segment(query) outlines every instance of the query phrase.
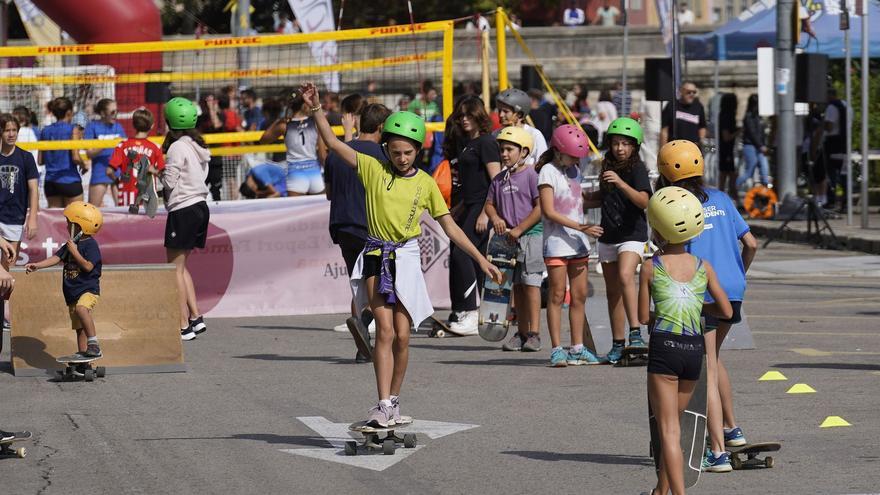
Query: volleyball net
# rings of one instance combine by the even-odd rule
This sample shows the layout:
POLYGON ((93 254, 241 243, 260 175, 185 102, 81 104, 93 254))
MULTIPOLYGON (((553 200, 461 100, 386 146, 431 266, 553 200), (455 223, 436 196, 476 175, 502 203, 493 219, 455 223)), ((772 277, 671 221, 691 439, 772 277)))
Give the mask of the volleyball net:
MULTIPOLYGON (((305 81, 314 81, 331 100, 340 95, 358 93, 396 110, 402 98, 412 98, 429 81, 441 97, 443 118, 451 113, 452 87, 453 25, 452 20, 417 24, 302 34, 232 37, 110 44, 0 47, 0 56, 6 59, 8 68, 0 69, 0 111, 7 112, 23 105, 36 114, 39 127, 55 121, 47 109, 47 103, 54 98, 65 95, 74 103, 74 123, 95 119, 94 105, 101 98, 117 100, 120 121, 129 131, 131 112, 140 107, 148 108, 158 117, 155 132, 163 133, 162 103, 172 96, 181 96, 202 103, 209 94, 219 98, 221 106, 231 103, 233 111, 242 112, 243 108, 234 108, 240 89, 252 89, 260 101, 275 100, 284 103, 291 90, 305 81)), ((241 155, 246 153, 283 151, 283 144, 257 145, 261 132, 225 128, 226 132, 204 135, 214 155, 241 155)), ((27 150, 112 148, 119 140, 81 140, 20 143, 27 150)))

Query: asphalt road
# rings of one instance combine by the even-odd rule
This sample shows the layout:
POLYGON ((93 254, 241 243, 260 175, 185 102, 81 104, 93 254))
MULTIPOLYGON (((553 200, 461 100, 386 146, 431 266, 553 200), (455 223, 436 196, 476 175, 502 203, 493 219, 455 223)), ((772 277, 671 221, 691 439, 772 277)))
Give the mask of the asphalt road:
MULTIPOLYGON (((209 332, 184 346, 189 373, 108 376, 93 383, 57 383, 46 378, 15 378, 6 366, 0 376, 0 427, 7 430, 32 430, 36 435, 26 459, 0 459, 3 494, 48 493, 384 493, 641 493, 654 484, 646 414, 645 369, 602 366, 547 369, 549 349, 538 353, 507 353, 477 337, 432 339, 418 333, 411 341, 411 362, 402 400, 404 414, 414 415, 420 447, 395 454, 347 457, 340 452, 346 424, 361 419, 376 399, 371 366, 353 364, 354 347, 348 335, 331 331, 343 315, 208 320, 209 332)), ((746 305, 757 349, 724 353, 734 380, 736 415, 749 441, 781 441, 775 468, 719 474, 704 473, 693 493, 847 494, 880 492, 880 420, 876 419, 880 404, 880 279, 870 269, 870 259, 822 274, 826 259, 847 255, 775 243, 759 254, 760 276, 751 279, 746 305), (826 416, 841 416, 851 427, 819 428, 826 416), (794 383, 807 383, 816 393, 795 395, 785 393, 794 383), (788 381, 757 381, 768 369, 783 372, 788 381), (777 263, 786 259, 805 262, 786 265, 777 263)), ((605 297, 600 276, 594 276, 597 298, 605 297)), ((1 357, 8 364, 8 335, 1 357)))

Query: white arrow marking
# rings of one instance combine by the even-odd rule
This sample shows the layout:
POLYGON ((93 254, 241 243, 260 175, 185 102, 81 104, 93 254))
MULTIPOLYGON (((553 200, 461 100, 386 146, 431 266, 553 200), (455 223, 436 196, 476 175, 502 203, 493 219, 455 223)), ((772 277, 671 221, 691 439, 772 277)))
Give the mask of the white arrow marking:
MULTIPOLYGON (((358 455, 354 456, 345 455, 343 448, 346 441, 355 440, 360 444, 362 440, 360 435, 349 431, 347 423, 334 423, 323 417, 298 417, 297 419, 322 436, 332 446, 328 448, 291 449, 280 449, 281 452, 340 463, 376 471, 382 471, 403 460, 425 446, 419 445, 413 449, 397 448, 394 455, 383 455, 377 452, 368 453, 359 448, 358 455)), ((437 439, 458 432, 478 427, 478 425, 419 420, 405 428, 405 432, 422 434, 431 439, 437 439)))

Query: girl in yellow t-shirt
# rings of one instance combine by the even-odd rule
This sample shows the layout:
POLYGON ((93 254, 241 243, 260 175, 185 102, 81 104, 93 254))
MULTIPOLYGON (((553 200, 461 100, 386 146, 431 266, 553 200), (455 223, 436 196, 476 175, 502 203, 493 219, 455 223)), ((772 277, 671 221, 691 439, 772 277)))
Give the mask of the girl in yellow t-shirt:
POLYGON ((379 402, 370 410, 366 425, 376 427, 385 427, 412 422, 411 418, 400 415, 399 395, 408 364, 408 341, 413 322, 420 322, 433 314, 421 268, 421 259, 417 239, 421 232, 420 218, 426 210, 440 225, 448 237, 478 262, 482 270, 492 279, 501 282, 501 272, 481 254, 451 218, 444 200, 433 178, 414 166, 425 137, 425 122, 415 114, 403 111, 392 114, 384 123, 382 145, 388 160, 381 162, 372 157, 357 152, 335 136, 322 110, 317 89, 313 83, 305 83, 300 89, 309 113, 313 115, 321 139, 347 164, 356 170, 366 192, 368 241, 351 274, 351 284, 358 315, 369 305, 377 324, 375 346, 372 352, 379 402))

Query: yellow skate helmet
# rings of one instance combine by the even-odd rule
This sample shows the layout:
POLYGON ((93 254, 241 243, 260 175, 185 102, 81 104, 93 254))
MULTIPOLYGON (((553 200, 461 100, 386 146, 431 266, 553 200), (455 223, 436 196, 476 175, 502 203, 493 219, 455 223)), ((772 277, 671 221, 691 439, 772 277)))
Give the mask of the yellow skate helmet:
POLYGON ((82 201, 76 201, 67 206, 64 210, 63 214, 67 220, 80 226, 83 234, 92 236, 98 233, 103 224, 103 216, 100 210, 93 205, 82 201))
POLYGON ((534 141, 532 136, 529 132, 522 128, 513 126, 509 126, 500 130, 496 138, 497 141, 506 141, 517 145, 521 148, 527 148, 529 152, 523 159, 528 157, 534 149, 534 141))
POLYGON ((650 225, 656 231, 668 242, 674 244, 680 244, 698 236, 704 230, 704 220, 702 204, 697 197, 685 189, 674 186, 669 186, 656 191, 649 201, 647 211, 650 225))

